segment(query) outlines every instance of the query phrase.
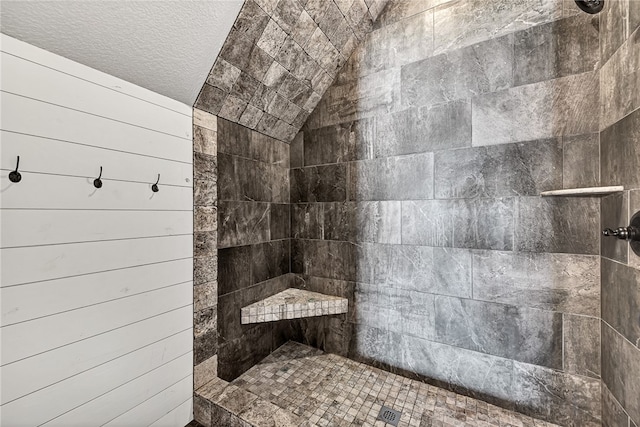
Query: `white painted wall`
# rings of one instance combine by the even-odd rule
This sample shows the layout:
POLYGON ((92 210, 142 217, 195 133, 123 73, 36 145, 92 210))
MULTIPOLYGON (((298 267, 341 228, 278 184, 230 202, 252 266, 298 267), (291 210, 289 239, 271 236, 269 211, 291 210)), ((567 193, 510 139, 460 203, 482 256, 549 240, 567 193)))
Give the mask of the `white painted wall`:
POLYGON ((192 331, 193 290, 192 133, 191 107, 9 37, 0 34, 0 426, 161 426, 182 427, 192 419, 193 344, 192 331), (19 155, 22 182, 12 184, 7 177, 19 155), (103 166, 103 187, 97 190, 92 183, 103 166), (160 173, 159 193, 152 193, 151 185, 160 173))

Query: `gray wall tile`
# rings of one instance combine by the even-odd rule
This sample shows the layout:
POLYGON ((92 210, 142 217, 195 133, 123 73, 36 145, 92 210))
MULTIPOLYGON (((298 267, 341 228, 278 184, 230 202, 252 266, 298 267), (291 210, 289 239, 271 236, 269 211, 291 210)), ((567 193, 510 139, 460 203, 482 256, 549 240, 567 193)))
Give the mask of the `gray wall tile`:
POLYGON ((535 27, 516 33, 515 42, 515 85, 522 85, 596 70, 599 64, 599 18, 582 13, 581 14, 535 27))
POLYGON ((599 133, 590 134, 573 136, 566 136, 562 138, 563 142, 563 188, 595 187, 600 185, 600 156, 599 133))
POLYGON ((504 199, 476 199, 411 201, 402 202, 402 243, 435 246, 503 250, 512 250, 513 246, 514 206, 514 198, 504 199))
POLYGON ((599 200, 594 198, 554 198, 524 197, 518 199, 516 211, 515 240, 515 246, 517 250, 531 252, 552 252, 599 255, 600 240, 599 233, 600 216, 599 200))
POLYGON ((640 383, 636 381, 633 373, 640 371, 640 350, 610 327, 604 321, 602 324, 602 335, 603 349, 606 349, 602 353, 602 376, 603 382, 626 411, 634 422, 640 420, 640 383))
POLYGON ((291 190, 290 198, 292 203, 308 202, 323 202, 346 201, 347 197, 347 168, 345 164, 333 164, 335 165, 318 166, 292 169, 290 174, 291 190))
POLYGON ((560 188, 562 184, 562 168, 563 160, 561 143, 555 139, 523 143, 445 151, 435 153, 435 197, 444 199, 486 197, 507 197, 515 195, 537 195, 542 191, 560 188))
MULTIPOLYGON (((615 229, 619 227, 627 227, 630 221, 629 212, 628 193, 624 192, 601 198, 601 217, 600 228, 604 230, 606 228, 615 229)), ((618 261, 622 263, 627 263, 630 251, 628 242, 619 240, 614 238, 601 237, 601 256, 618 261)))
POLYGON ((473 251, 473 297, 477 299, 560 312, 586 315, 598 317, 600 313, 600 260, 598 256, 543 253, 527 253, 488 251, 473 251))
POLYGON ((602 264, 602 284, 603 288, 602 297, 602 316, 603 320, 634 344, 640 347, 640 307, 640 271, 614 261, 603 259, 602 264))
POLYGON ((622 185, 628 189, 640 188, 640 176, 637 172, 640 168, 640 145, 636 143, 640 137, 640 108, 615 124, 606 129, 601 132, 601 177, 603 185, 622 185))
POLYGON ((598 121, 591 115, 585 114, 585 111, 597 111, 599 87, 598 73, 590 72, 572 76, 481 95, 473 99, 473 145, 488 145, 546 138, 554 136, 584 134, 598 131, 598 121))
POLYGON ((472 96, 509 88, 513 85, 514 40, 512 34, 504 37, 490 40, 462 49, 452 51, 418 62, 413 63, 402 67, 401 83, 402 87, 402 105, 418 106, 435 104, 468 98, 472 96))
POLYGON ((629 427, 629 418, 622 408, 605 385, 602 385, 602 423, 604 427, 629 427))
POLYGON ((601 388, 599 380, 565 373, 538 366, 514 362, 514 398, 516 402, 516 410, 531 414, 541 418, 548 419, 561 425, 593 427, 601 426, 601 405, 600 398, 601 388))
POLYGON ((449 297, 440 296, 436 298, 436 331, 437 341, 451 345, 524 362, 557 369, 562 369, 562 315, 558 313, 522 308, 514 306, 449 297))
POLYGON ((564 314, 564 371, 570 373, 600 379, 601 364, 600 351, 601 344, 600 335, 600 324, 601 320, 598 318, 564 314))

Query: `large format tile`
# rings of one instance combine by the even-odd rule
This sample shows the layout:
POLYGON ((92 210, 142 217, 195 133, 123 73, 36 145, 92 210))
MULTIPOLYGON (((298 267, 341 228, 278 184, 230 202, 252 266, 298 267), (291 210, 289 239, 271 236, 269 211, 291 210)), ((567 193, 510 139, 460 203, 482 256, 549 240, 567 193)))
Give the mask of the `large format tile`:
POLYGON ((384 158, 354 162, 349 163, 349 177, 348 188, 349 200, 361 201, 366 200, 405 200, 428 199, 433 198, 433 152, 384 158))
POLYGON ((474 395, 488 400, 495 399, 507 401, 512 399, 513 373, 513 361, 448 345, 413 337, 403 336, 401 344, 402 352, 402 367, 407 370, 450 385, 461 388, 474 395))
MULTIPOLYGON (((601 86, 600 96, 601 120, 601 125, 603 129, 613 124, 635 110, 640 106, 640 31, 636 31, 603 66, 600 74, 601 86)), ((638 4, 637 0, 632 0, 632 4, 638 4)), ((624 3, 620 1, 610 3, 624 3)))
POLYGON ((563 137, 563 188, 596 187, 600 185, 600 154, 599 133, 593 133, 584 135, 568 136, 563 137))
POLYGON ((347 197, 347 164, 334 164, 332 165, 306 167, 291 170, 291 203, 310 202, 325 202, 346 201, 347 197))
POLYGON ((598 256, 565 254, 527 253, 490 251, 473 251, 473 294, 476 299, 561 312, 587 315, 598 317, 600 313, 600 260, 598 256))
POLYGON ((637 173, 640 168, 640 146, 637 142, 640 137, 640 108, 620 121, 601 132, 601 171, 602 185, 621 185, 628 189, 640 188, 640 174, 637 173))
POLYGON ((462 49, 456 50, 404 66, 401 73, 402 99, 402 105, 418 106, 442 103, 466 98, 484 93, 493 92, 513 86, 513 63, 514 59, 513 36, 509 35, 504 37, 490 40, 462 49))
POLYGON ((602 385, 602 421, 604 427, 629 427, 629 417, 605 385, 602 385))
POLYGON ((410 201, 402 202, 402 243, 432 246, 501 250, 513 250, 514 198, 504 199, 475 199, 410 201))
POLYGON ((381 286, 438 294, 465 297, 471 297, 471 252, 463 249, 447 248, 436 248, 423 246, 403 245, 369 245, 358 254, 359 279, 381 286))
POLYGON ((474 44, 479 42, 524 29, 560 18, 562 14, 562 2, 554 0, 540 0, 534 5, 525 0, 503 0, 488 2, 479 2, 471 0, 459 0, 454 2, 447 3, 435 9, 435 49, 436 53, 474 44))
POLYGON ((602 265, 602 319, 632 343, 640 348, 640 320, 637 315, 640 311, 640 270, 603 258, 602 265))
POLYGON ((562 369, 562 314, 493 303, 439 296, 436 299, 436 335, 438 341, 451 345, 524 362, 557 369, 562 369))
POLYGON ((600 13, 601 21, 601 38, 600 42, 602 61, 606 62, 612 55, 623 43, 626 39, 628 34, 628 24, 629 6, 630 0, 606 1, 603 9, 600 13))
POLYGON ((324 203, 324 238, 328 240, 339 240, 361 242, 394 243, 398 245, 401 241, 401 206, 399 201, 382 201, 378 202, 366 202, 324 203))
POLYGON ((563 159, 561 142, 555 139, 522 143, 444 151, 435 154, 435 197, 441 199, 487 197, 508 197, 516 195, 537 195, 542 191, 560 188, 562 184, 562 169, 563 159))
POLYGON ((563 367, 565 372, 599 379, 601 370, 601 362, 600 351, 601 351, 600 326, 601 320, 596 317, 579 316, 564 314, 563 324, 564 332, 564 363, 563 367))
POLYGON ((515 34, 515 85, 520 85, 543 81, 596 70, 599 64, 599 18, 581 12, 582 14, 530 28, 515 34))
POLYGON ((233 246, 238 246, 262 242, 270 240, 270 206, 268 203, 246 202, 220 201, 218 208, 218 222, 219 226, 218 239, 218 248, 233 246))
POLYGON ((374 151, 375 157, 385 157, 389 156, 451 149, 471 146, 471 103, 465 100, 404 110, 392 114, 377 116, 376 121, 376 134, 374 151))
POLYGON ((632 421, 640 421, 640 384, 636 379, 635 373, 640 372, 640 349, 632 344, 610 327, 607 323, 602 322, 602 341, 604 350, 602 354, 602 380, 609 390, 630 416, 632 421))
POLYGON ((372 158, 375 123, 373 119, 366 119, 304 131, 304 165, 309 166, 372 158))
POLYGON ((515 238, 515 250, 530 252, 552 252, 599 255, 600 239, 599 233, 600 217, 599 199, 594 198, 555 198, 523 197, 518 199, 516 211, 515 238))
POLYGON ((513 88, 481 95, 473 99, 472 126, 473 130, 472 141, 474 146, 499 144, 529 140, 547 138, 555 136, 584 134, 598 131, 599 126, 598 119, 598 97, 599 89, 598 72, 588 72, 581 74, 513 88))
POLYGON ((601 427, 601 403, 600 399, 601 385, 599 380, 568 374, 542 367, 518 362, 514 362, 514 381, 512 398, 516 403, 516 410, 530 415, 547 419, 565 426, 580 427, 601 427))
MULTIPOLYGON (((629 196, 627 192, 622 192, 601 198, 601 220, 600 227, 603 231, 606 228, 615 229, 619 227, 627 227, 629 224, 629 205, 628 198, 629 196)), ((626 264, 628 260, 630 249, 628 242, 611 237, 603 237, 601 239, 601 256, 626 264)))

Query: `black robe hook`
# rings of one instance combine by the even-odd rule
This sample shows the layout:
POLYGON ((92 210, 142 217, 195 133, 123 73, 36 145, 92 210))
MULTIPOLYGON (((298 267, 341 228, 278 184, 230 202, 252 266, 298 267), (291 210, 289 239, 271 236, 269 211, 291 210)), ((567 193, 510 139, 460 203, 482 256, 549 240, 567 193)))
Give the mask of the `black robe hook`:
POLYGON ((102 182, 101 178, 103 167, 102 169, 102 165, 100 168, 100 172, 99 177, 95 179, 93 183, 95 188, 99 188, 98 189, 102 187, 102 182))
POLYGON ((18 170, 20 158, 20 156, 17 156, 17 160, 16 169, 13 171, 9 173, 9 178, 11 182, 17 183, 21 181, 21 175, 18 170))
POLYGON ((157 182, 151 186, 152 190, 154 193, 159 191, 158 182, 159 184, 160 174, 158 174, 157 182))

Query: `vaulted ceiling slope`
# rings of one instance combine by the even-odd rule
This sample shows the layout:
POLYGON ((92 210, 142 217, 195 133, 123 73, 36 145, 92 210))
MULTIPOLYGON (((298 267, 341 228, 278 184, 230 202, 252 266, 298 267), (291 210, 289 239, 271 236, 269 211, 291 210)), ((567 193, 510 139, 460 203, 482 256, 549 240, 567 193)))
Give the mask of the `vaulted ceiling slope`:
POLYGON ((212 61, 216 58, 243 4, 243 0, 196 0, 182 1, 170 0, 138 1, 122 0, 104 1, 82 0, 50 0, 44 1, 22 0, 1 0, 0 5, 0 31, 10 36, 177 100, 192 106, 210 70, 212 61))
POLYGON ((301 128, 357 45, 371 31, 374 22, 386 4, 388 0, 246 0, 196 101, 195 107, 289 143, 301 128))

